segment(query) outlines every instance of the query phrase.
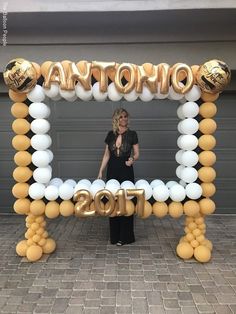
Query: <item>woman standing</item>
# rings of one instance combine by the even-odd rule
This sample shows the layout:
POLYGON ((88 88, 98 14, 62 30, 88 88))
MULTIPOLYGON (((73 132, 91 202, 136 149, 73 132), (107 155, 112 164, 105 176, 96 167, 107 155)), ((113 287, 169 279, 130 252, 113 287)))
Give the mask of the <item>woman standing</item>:
MULTIPOLYGON (((132 181, 134 184, 134 176, 133 165, 139 156, 139 149, 137 133, 128 128, 129 116, 128 112, 124 108, 119 108, 114 111, 112 122, 113 130, 108 132, 105 141, 106 145, 104 154, 98 176, 98 178, 102 178, 104 169, 107 167, 107 180, 114 179, 118 180, 121 183, 126 180, 132 181)), ((126 216, 109 217, 110 229, 110 238, 111 244, 123 245, 131 243, 135 241, 134 232, 134 215, 126 217, 126 216)))

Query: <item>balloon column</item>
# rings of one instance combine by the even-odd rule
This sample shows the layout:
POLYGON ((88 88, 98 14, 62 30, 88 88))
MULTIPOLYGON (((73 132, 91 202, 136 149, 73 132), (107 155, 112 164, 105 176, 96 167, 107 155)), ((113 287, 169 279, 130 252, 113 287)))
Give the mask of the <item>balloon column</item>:
POLYGON ((146 218, 153 214, 160 218, 168 214, 174 218, 178 218, 185 214, 185 235, 181 238, 176 250, 179 257, 186 259, 194 257, 200 262, 208 262, 211 257, 212 244, 206 237, 205 217, 215 212, 215 205, 211 198, 215 192, 214 180, 216 176, 213 166, 216 160, 213 150, 216 144, 213 134, 216 129, 216 123, 214 119, 217 109, 214 102, 230 81, 230 70, 223 61, 211 60, 200 66, 196 65, 190 66, 179 62, 171 67, 165 63, 154 65, 150 63, 139 65, 127 63, 88 61, 80 61, 76 63, 67 60, 60 62, 46 61, 41 65, 19 58, 9 61, 4 74, 4 79, 9 89, 9 96, 14 103, 11 109, 14 119, 12 128, 16 135, 12 138, 12 144, 16 151, 14 158, 16 167, 12 175, 17 183, 13 187, 12 192, 15 198, 14 209, 16 213, 26 216, 26 228, 25 239, 17 244, 16 251, 19 256, 25 256, 30 261, 35 261, 41 258, 43 253, 48 254, 55 250, 56 244, 45 229, 46 225, 45 217, 55 218, 60 215, 65 216, 76 215, 77 217, 131 215, 135 213, 142 218, 146 218), (134 184, 129 181, 119 182, 113 179, 106 182, 99 180, 90 181, 84 178, 78 181, 71 179, 63 181, 59 178, 52 178, 52 169, 50 165, 54 157, 50 147, 53 141, 48 133, 51 125, 47 119, 50 115, 50 108, 45 102, 46 96, 56 101, 62 98, 70 102, 77 100, 88 101, 93 98, 97 101, 104 101, 108 98, 112 101, 118 101, 123 98, 129 102, 139 99, 144 102, 155 100, 158 106, 158 99, 176 100, 180 102, 177 113, 179 119, 178 130, 180 135, 177 141, 178 150, 175 157, 178 164, 176 174, 179 180, 165 183, 157 178, 150 183, 142 178, 134 184), (38 78, 43 82, 43 86, 37 84, 38 78), (92 77, 97 81, 92 86, 92 77), (200 149, 199 155, 195 149, 200 149), (132 200, 136 198, 135 205, 132 200), (150 202, 151 197, 155 202, 150 202))

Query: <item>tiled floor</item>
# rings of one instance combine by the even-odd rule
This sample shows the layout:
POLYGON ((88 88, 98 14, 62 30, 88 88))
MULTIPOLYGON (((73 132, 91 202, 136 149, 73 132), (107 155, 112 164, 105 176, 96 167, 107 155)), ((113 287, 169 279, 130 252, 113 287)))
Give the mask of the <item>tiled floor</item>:
POLYGON ((49 256, 44 256, 40 262, 30 263, 15 254, 15 245, 24 236, 24 218, 20 216, 0 216, 0 313, 93 313, 97 314, 130 313, 182 313, 186 314, 203 313, 236 313, 236 216, 214 216, 207 219, 207 236, 214 244, 212 261, 206 264, 200 264, 194 260, 184 261, 179 259, 175 253, 175 248, 179 238, 182 234, 183 219, 175 220, 168 217, 161 220, 154 217, 144 220, 137 218, 135 224, 136 244, 118 247, 109 244, 108 235, 108 223, 107 218, 78 219, 74 217, 66 218, 59 218, 48 222, 48 231, 57 242, 58 246, 56 252, 49 256))

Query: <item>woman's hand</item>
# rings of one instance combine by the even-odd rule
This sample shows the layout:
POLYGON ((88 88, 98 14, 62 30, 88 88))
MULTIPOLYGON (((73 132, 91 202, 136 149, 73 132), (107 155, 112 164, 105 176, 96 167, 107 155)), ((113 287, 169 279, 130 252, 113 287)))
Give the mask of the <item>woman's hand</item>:
POLYGON ((97 178, 98 179, 102 179, 103 176, 102 171, 99 171, 97 178))
POLYGON ((133 165, 134 161, 134 160, 131 156, 128 160, 128 161, 125 162, 126 166, 130 166, 129 167, 133 165))

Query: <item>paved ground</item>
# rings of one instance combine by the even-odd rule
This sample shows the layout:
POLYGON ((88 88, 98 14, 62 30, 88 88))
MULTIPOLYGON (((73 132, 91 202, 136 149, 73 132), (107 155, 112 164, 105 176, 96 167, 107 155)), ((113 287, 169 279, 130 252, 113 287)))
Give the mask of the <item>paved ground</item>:
POLYGON ((15 244, 24 237, 24 221, 22 216, 0 216, 0 313, 83 313, 90 314, 137 313, 182 313, 186 314, 203 313, 236 313, 236 216, 230 217, 214 216, 207 219, 208 229, 207 236, 214 244, 212 261, 206 264, 201 264, 193 260, 185 262, 179 259, 175 254, 175 248, 178 240, 182 233, 183 220, 175 220, 168 217, 162 220, 153 217, 146 220, 136 219, 136 236, 137 240, 135 244, 121 247, 110 245, 108 239, 108 223, 106 218, 78 219, 73 217, 53 220, 48 223, 48 230, 58 244, 56 252, 36 263, 30 263, 15 254, 15 244))

